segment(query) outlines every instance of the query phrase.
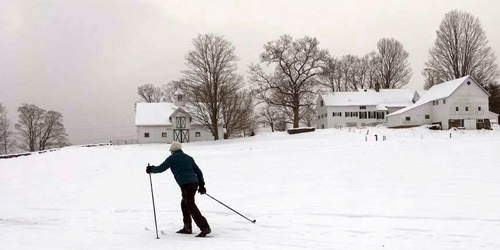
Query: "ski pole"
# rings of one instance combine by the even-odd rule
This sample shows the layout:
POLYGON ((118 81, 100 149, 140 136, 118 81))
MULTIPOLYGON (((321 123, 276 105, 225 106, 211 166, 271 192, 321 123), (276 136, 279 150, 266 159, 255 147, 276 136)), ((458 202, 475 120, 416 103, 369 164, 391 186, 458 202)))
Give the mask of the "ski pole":
POLYGON ((216 201, 229 209, 237 214, 241 216, 247 220, 255 224, 256 222, 255 218, 254 220, 252 220, 250 219, 240 213, 236 211, 230 207, 226 205, 220 201, 216 199, 207 193, 204 194, 216 201))
MULTIPOLYGON (((150 182, 152 198, 153 206, 154 215, 155 225, 156 232, 157 238, 155 239, 159 239, 157 226, 157 222, 156 215, 155 206, 153 190, 152 180, 151 173, 149 173, 150 182)), ((148 162, 148 167, 150 166, 148 162)))

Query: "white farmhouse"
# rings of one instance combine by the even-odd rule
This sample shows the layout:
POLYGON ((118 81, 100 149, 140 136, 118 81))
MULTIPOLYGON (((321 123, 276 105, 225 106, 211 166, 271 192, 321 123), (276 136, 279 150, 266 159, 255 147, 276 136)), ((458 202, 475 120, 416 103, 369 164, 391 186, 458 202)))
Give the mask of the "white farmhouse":
POLYGON ((387 121, 387 115, 398 110, 414 104, 420 97, 419 92, 408 89, 382 89, 376 88, 375 90, 369 89, 363 89, 356 92, 336 92, 325 94, 319 94, 316 107, 318 116, 317 129, 339 127, 347 127, 370 126, 380 124, 385 124, 387 121))
MULTIPOLYGON (((184 108, 186 103, 182 101, 182 95, 179 94, 175 96, 175 103, 136 103, 136 109, 135 124, 137 128, 137 137, 138 143, 170 143, 174 140, 182 143, 194 141, 207 141, 214 140, 212 133, 206 129, 186 112, 184 108)), ((219 138, 223 138, 223 129, 221 125, 219 129, 219 138)))
POLYGON ((488 103, 489 93, 472 79, 469 75, 461 78, 436 85, 430 89, 414 104, 388 115, 388 127, 398 128, 399 127, 408 127, 417 126, 425 124, 434 124, 438 125, 443 129, 448 129, 454 127, 461 127, 467 129, 475 129, 490 128, 490 117, 499 116, 489 111, 488 103))

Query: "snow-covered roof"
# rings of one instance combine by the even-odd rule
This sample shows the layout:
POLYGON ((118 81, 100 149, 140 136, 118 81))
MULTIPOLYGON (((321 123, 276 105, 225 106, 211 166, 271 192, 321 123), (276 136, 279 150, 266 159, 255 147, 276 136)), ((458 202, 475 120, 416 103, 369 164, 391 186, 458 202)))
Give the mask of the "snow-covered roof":
POLYGON ((368 90, 360 90, 356 92, 336 92, 325 94, 320 95, 326 106, 357 106, 361 105, 365 106, 374 105, 382 105, 388 107, 404 107, 413 104, 412 100, 415 94, 415 91, 410 89, 382 89, 378 92, 369 88, 368 90))
POLYGON ((389 110, 385 107, 387 106, 381 105, 380 104, 376 106, 376 110, 379 111, 386 111, 389 110))
POLYGON ((420 99, 415 103, 405 108, 399 110, 388 115, 390 116, 400 114, 430 102, 433 101, 449 97, 459 86, 467 80, 471 76, 465 76, 460 78, 439 84, 435 85, 422 95, 420 99))
POLYGON ((426 95, 425 94, 429 91, 427 90, 417 90, 417 92, 419 95, 420 96, 426 95))
POLYGON ((135 125, 138 126, 148 125, 152 126, 157 125, 171 125, 169 117, 179 108, 172 103, 137 103, 136 108, 136 114, 135 125))

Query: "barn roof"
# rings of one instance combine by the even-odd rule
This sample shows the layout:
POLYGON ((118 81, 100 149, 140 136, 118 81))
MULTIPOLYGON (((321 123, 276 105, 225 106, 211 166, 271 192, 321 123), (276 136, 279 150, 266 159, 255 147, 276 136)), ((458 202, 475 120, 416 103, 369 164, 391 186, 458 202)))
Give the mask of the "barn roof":
POLYGON ((354 92, 336 92, 325 94, 320 95, 326 106, 366 106, 373 105, 377 106, 380 105, 388 107, 405 107, 409 105, 413 104, 413 99, 415 95, 415 91, 410 89, 382 89, 378 92, 372 89, 364 90, 365 89, 354 92))
MULTIPOLYGON (((459 86, 468 80, 471 76, 465 76, 460 78, 439 84, 432 87, 426 92, 425 92, 417 102, 407 107, 390 114, 389 116, 403 113, 407 111, 423 105, 432 101, 433 101, 449 97, 453 92, 458 89, 459 86)), ((485 89, 478 85, 479 86, 489 95, 485 89)))
POLYGON ((172 114, 179 108, 172 103, 137 103, 136 107, 135 126, 145 126, 150 125, 148 126, 163 125, 171 125, 170 119, 169 119, 172 114))

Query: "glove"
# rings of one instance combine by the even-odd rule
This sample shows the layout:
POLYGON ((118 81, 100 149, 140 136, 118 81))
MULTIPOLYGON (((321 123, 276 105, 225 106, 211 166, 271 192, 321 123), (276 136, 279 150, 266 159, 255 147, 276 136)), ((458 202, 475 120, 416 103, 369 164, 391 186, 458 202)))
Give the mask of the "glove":
POLYGON ((206 189, 204 185, 205 184, 201 185, 200 185, 198 189, 198 192, 203 195, 204 194, 206 194, 206 189))
POLYGON ((146 169, 146 173, 148 174, 152 173, 152 169, 156 166, 147 166, 146 169))

